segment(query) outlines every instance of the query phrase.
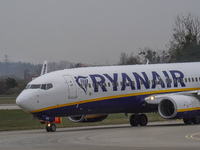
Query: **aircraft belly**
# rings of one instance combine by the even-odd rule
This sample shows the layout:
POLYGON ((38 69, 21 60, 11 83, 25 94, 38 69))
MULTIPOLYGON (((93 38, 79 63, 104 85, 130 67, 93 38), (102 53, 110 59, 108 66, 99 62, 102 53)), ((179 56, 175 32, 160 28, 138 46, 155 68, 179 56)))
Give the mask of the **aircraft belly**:
POLYGON ((33 112, 33 114, 47 115, 52 116, 67 116, 84 115, 89 114, 108 113, 113 113, 132 112, 136 112, 141 109, 142 105, 144 102, 144 98, 140 96, 132 96, 130 97, 124 97, 112 99, 102 100, 90 102, 78 103, 80 104, 76 103, 71 105, 64 106, 53 108, 53 107, 48 109, 39 111, 37 112, 33 112))
POLYGON ((178 112, 175 118, 192 118, 198 115, 199 114, 199 110, 194 110, 194 111, 180 112, 178 112), (188 117, 185 117, 186 116, 188 117))

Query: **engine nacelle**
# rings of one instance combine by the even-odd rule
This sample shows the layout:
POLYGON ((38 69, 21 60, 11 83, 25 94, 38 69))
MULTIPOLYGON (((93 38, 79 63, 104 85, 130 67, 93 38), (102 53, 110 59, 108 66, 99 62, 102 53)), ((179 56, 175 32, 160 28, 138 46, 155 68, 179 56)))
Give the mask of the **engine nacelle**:
POLYGON ((159 114, 165 119, 170 119, 187 118, 193 118, 197 115, 198 115, 200 110, 196 109, 200 107, 200 102, 196 97, 187 95, 173 95, 163 98, 160 102, 158 108, 159 114))
POLYGON ((99 115, 91 115, 81 116, 77 116, 67 117, 73 122, 78 122, 76 123, 81 122, 98 122, 102 121, 107 118, 108 115, 106 114, 103 114, 99 115))

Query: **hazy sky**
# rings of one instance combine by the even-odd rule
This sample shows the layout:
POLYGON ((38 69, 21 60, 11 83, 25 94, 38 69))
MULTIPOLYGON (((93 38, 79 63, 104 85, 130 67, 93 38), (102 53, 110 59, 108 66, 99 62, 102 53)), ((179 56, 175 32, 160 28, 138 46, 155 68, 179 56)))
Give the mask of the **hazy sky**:
POLYGON ((172 35, 172 27, 176 16, 182 14, 184 15, 190 12, 200 17, 200 0, 0 0, 0 61, 4 61, 6 53, 11 61, 20 61, 38 63, 42 63, 46 59, 49 61, 55 61, 57 62, 63 60, 74 62, 78 62, 94 64, 115 64, 119 62, 119 57, 122 52, 128 53, 135 52, 136 55, 140 48, 149 47, 156 50, 164 50, 172 35))

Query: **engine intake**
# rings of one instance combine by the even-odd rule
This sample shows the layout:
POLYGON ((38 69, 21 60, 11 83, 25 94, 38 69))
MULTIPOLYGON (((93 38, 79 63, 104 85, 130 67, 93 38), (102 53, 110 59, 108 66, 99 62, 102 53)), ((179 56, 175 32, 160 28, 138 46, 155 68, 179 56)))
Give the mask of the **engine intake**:
POLYGON ((162 117, 166 119, 172 118, 176 116, 177 112, 177 105, 173 103, 173 101, 169 99, 163 99, 160 103, 158 109, 161 116, 162 117))

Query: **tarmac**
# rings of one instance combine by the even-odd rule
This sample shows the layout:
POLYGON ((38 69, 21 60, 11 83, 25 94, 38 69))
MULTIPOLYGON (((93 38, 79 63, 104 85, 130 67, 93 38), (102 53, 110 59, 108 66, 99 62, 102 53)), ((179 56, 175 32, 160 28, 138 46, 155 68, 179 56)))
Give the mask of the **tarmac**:
POLYGON ((51 150, 59 149, 80 150, 132 150, 153 150, 157 149, 162 150, 184 150, 188 149, 193 150, 199 150, 200 146, 200 125, 186 125, 181 121, 170 121, 166 122, 156 122, 150 123, 145 127, 131 127, 129 124, 119 125, 93 126, 89 127, 63 128, 57 128, 57 132, 46 132, 46 129, 34 130, 10 131, 0 132, 0 149, 10 149, 21 150, 25 149, 34 150, 38 149, 51 150))

